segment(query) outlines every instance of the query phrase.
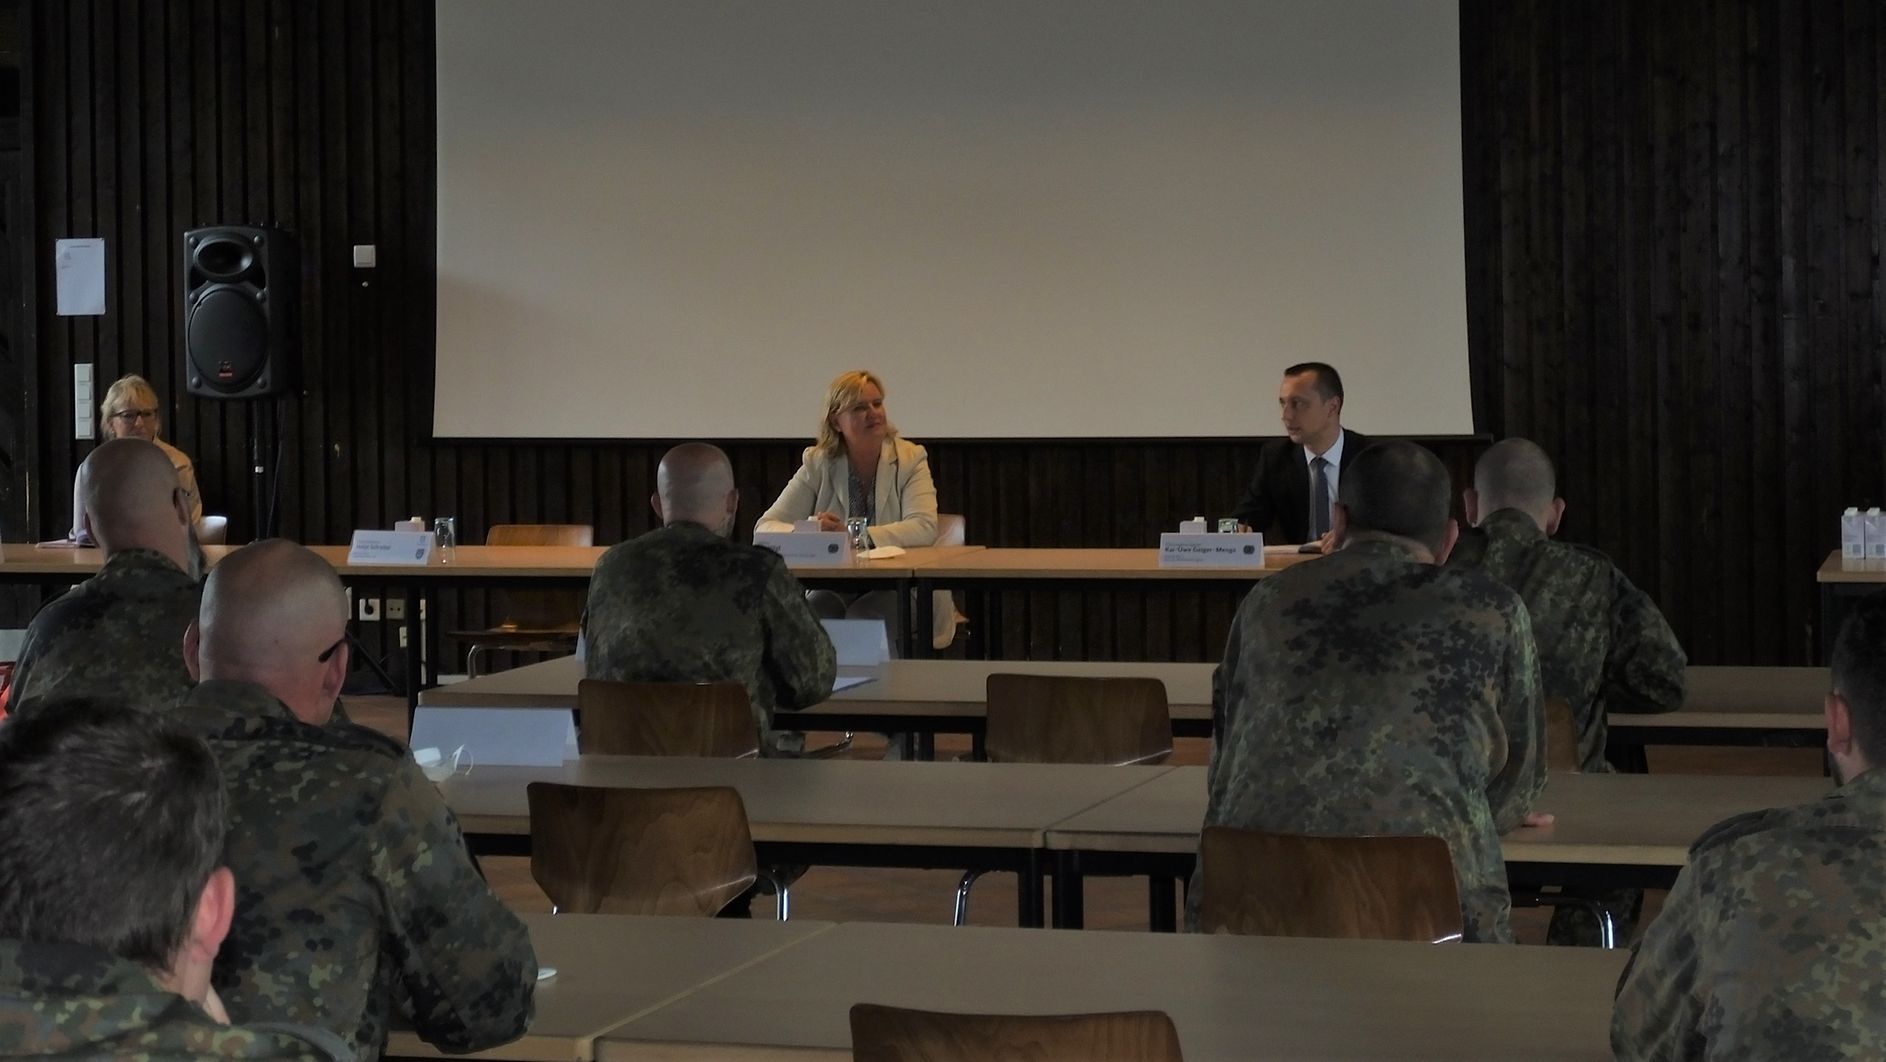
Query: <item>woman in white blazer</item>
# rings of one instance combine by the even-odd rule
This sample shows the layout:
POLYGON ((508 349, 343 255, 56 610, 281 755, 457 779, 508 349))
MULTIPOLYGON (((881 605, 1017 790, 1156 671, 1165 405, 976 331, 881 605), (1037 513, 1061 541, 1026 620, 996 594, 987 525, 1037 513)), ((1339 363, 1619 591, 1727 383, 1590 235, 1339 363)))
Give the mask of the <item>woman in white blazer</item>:
POLYGON ((817 517, 822 531, 843 531, 847 517, 861 515, 867 517, 869 545, 911 547, 934 545, 937 533, 936 496, 924 448, 899 437, 886 414, 883 383, 876 375, 863 370, 844 373, 831 383, 816 442, 804 452, 803 464, 755 527, 762 532, 791 531, 797 521, 817 517))
MULTIPOLYGON (((839 375, 829 386, 825 410, 815 443, 804 452, 803 464, 754 528, 762 532, 792 531, 797 521, 817 517, 821 531, 844 531, 846 517, 866 516, 869 545, 911 547, 934 545, 937 535, 936 495, 924 448, 899 437, 886 412, 883 382, 874 374, 859 369, 839 375)), ((852 596, 817 590, 808 595, 815 610, 824 618, 878 618, 891 625, 896 617, 896 602, 891 590, 852 596)), ((956 631, 954 606, 943 608, 935 617, 934 639, 945 646, 956 631)))

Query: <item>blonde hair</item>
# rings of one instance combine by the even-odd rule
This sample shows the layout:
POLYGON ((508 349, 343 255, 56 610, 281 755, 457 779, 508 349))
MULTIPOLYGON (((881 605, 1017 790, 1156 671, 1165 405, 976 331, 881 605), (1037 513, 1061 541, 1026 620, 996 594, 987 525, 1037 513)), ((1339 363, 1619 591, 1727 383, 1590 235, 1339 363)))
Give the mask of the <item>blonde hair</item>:
MULTIPOLYGON (((814 451, 825 456, 834 456, 841 452, 844 442, 833 423, 835 416, 859 400, 867 386, 875 386, 883 397, 887 392, 880 378, 867 370, 852 370, 841 374, 833 380, 828 389, 824 415, 815 438, 814 451)), ((887 434, 893 437, 897 435, 897 429, 886 421, 887 434)))
POLYGON ((99 408, 100 417, 98 427, 99 431, 109 436, 108 422, 114 414, 128 408, 150 408, 159 411, 159 430, 156 434, 161 435, 161 411, 159 398, 151 384, 138 374, 128 374, 115 381, 106 392, 99 408))

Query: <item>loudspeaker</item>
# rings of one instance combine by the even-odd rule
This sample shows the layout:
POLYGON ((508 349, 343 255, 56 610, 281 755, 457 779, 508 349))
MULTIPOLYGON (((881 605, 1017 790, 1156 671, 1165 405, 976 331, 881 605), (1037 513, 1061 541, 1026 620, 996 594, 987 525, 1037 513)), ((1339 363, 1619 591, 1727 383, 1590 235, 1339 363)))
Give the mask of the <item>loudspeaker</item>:
POLYGON ((184 235, 184 342, 186 391, 194 396, 233 399, 278 395, 292 388, 292 334, 290 320, 295 306, 300 270, 298 251, 293 236, 281 230, 243 226, 215 226, 188 230, 184 235))

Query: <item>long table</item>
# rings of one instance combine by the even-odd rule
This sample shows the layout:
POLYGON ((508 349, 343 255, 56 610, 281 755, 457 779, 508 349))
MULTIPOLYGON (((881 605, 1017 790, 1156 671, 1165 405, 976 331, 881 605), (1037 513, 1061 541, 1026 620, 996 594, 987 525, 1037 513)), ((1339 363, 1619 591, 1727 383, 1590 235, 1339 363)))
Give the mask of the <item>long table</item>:
MULTIPOLYGON (((1750 811, 1811 802, 1831 792, 1832 782, 1825 778, 1601 774, 1552 774, 1535 809, 1557 816, 1553 826, 1538 828, 1522 827, 1502 837, 1502 852, 1512 877, 1558 884, 1667 887, 1686 863, 1689 847, 1705 830, 1724 819, 1750 811)), ((1079 925, 1081 879, 1086 872, 1148 876, 1155 923, 1171 919, 1175 883, 1190 877, 1207 804, 1206 767, 1180 767, 1054 825, 1047 831, 1046 846, 1058 855, 1053 868, 1057 925, 1079 925)))
POLYGON ((760 857, 768 863, 999 870, 1018 873, 1018 923, 1042 925, 1045 833, 1052 825, 1152 780, 1173 768, 1064 765, 1028 766, 967 763, 888 763, 872 761, 753 760, 589 756, 551 768, 479 766, 468 775, 448 780, 440 786, 475 852, 519 855, 529 851, 528 782, 548 781, 579 785, 634 787, 730 786, 740 791, 760 857))
MULTIPOLYGON (((553 768, 480 767, 441 786, 475 850, 516 854, 529 851, 527 782, 541 780, 587 785, 645 787, 728 785, 740 790, 761 855, 769 862, 967 869, 1003 869, 1018 872, 1018 922, 1042 924, 1042 883, 1052 875, 1054 925, 1075 928, 1083 923, 1081 878, 1092 872, 1149 877, 1153 926, 1170 928, 1175 883, 1189 875, 1206 804, 1205 768, 849 761, 585 757, 553 768)), ((1689 845, 1710 825, 1740 812, 1812 801, 1830 790, 1831 782, 1819 778, 1593 774, 1553 775, 1538 807, 1559 817, 1552 828, 1516 830, 1503 839, 1503 850, 1515 877, 1544 874, 1558 884, 1667 885, 1686 862, 1689 845)))
MULTIPOLYGON (((525 1060, 529 1062, 585 1062, 595 1057, 596 1039, 620 1026, 698 990, 715 981, 834 928, 831 923, 721 920, 625 916, 524 914, 524 919, 540 964, 556 968, 555 976, 539 981, 535 994, 535 1019, 522 1039, 465 1057, 525 1060)), ((389 1036, 387 1057, 444 1057, 407 1029, 394 1029, 389 1036)))
POLYGON ((849 1008, 859 1001, 968 1013, 1068 1013, 1137 1009, 1162 1010, 1172 1018, 1188 1061, 1382 1058, 1474 1060, 1607 1058, 1611 999, 1625 955, 1591 949, 1101 932, 847 923, 811 937, 611 1030, 596 1045, 603 1062, 678 1062, 685 1059, 850 1059, 849 1008))
MULTIPOLYGON (((1211 664, 1047 661, 967 661, 895 660, 882 667, 876 680, 839 692, 829 700, 799 713, 779 713, 780 725, 816 730, 878 730, 912 735, 924 745, 937 733, 970 734, 979 755, 986 715, 985 690, 988 674, 1002 672, 1100 677, 1141 676, 1159 678, 1166 686, 1175 735, 1205 737, 1211 734, 1211 664)), ((1816 747, 1825 741, 1822 699, 1830 684, 1826 668, 1693 667, 1687 669, 1688 697, 1682 710, 1659 714, 1612 714, 1609 722, 1614 741, 1625 744, 1791 745, 1816 747)), ((422 692, 418 703, 424 706, 573 708, 582 665, 568 656, 422 692)))

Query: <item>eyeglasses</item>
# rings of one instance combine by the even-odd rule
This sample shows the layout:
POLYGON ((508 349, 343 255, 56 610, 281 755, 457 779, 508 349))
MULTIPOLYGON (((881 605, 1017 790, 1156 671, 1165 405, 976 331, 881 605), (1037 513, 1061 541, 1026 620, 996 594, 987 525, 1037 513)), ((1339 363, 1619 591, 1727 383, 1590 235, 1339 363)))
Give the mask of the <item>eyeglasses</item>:
POLYGON ((132 424, 142 420, 156 420, 159 412, 155 409, 126 409, 111 414, 109 418, 128 424, 132 424))
POLYGON ((325 663, 329 661, 343 644, 347 641, 347 635, 345 633, 317 657, 318 662, 325 663))

